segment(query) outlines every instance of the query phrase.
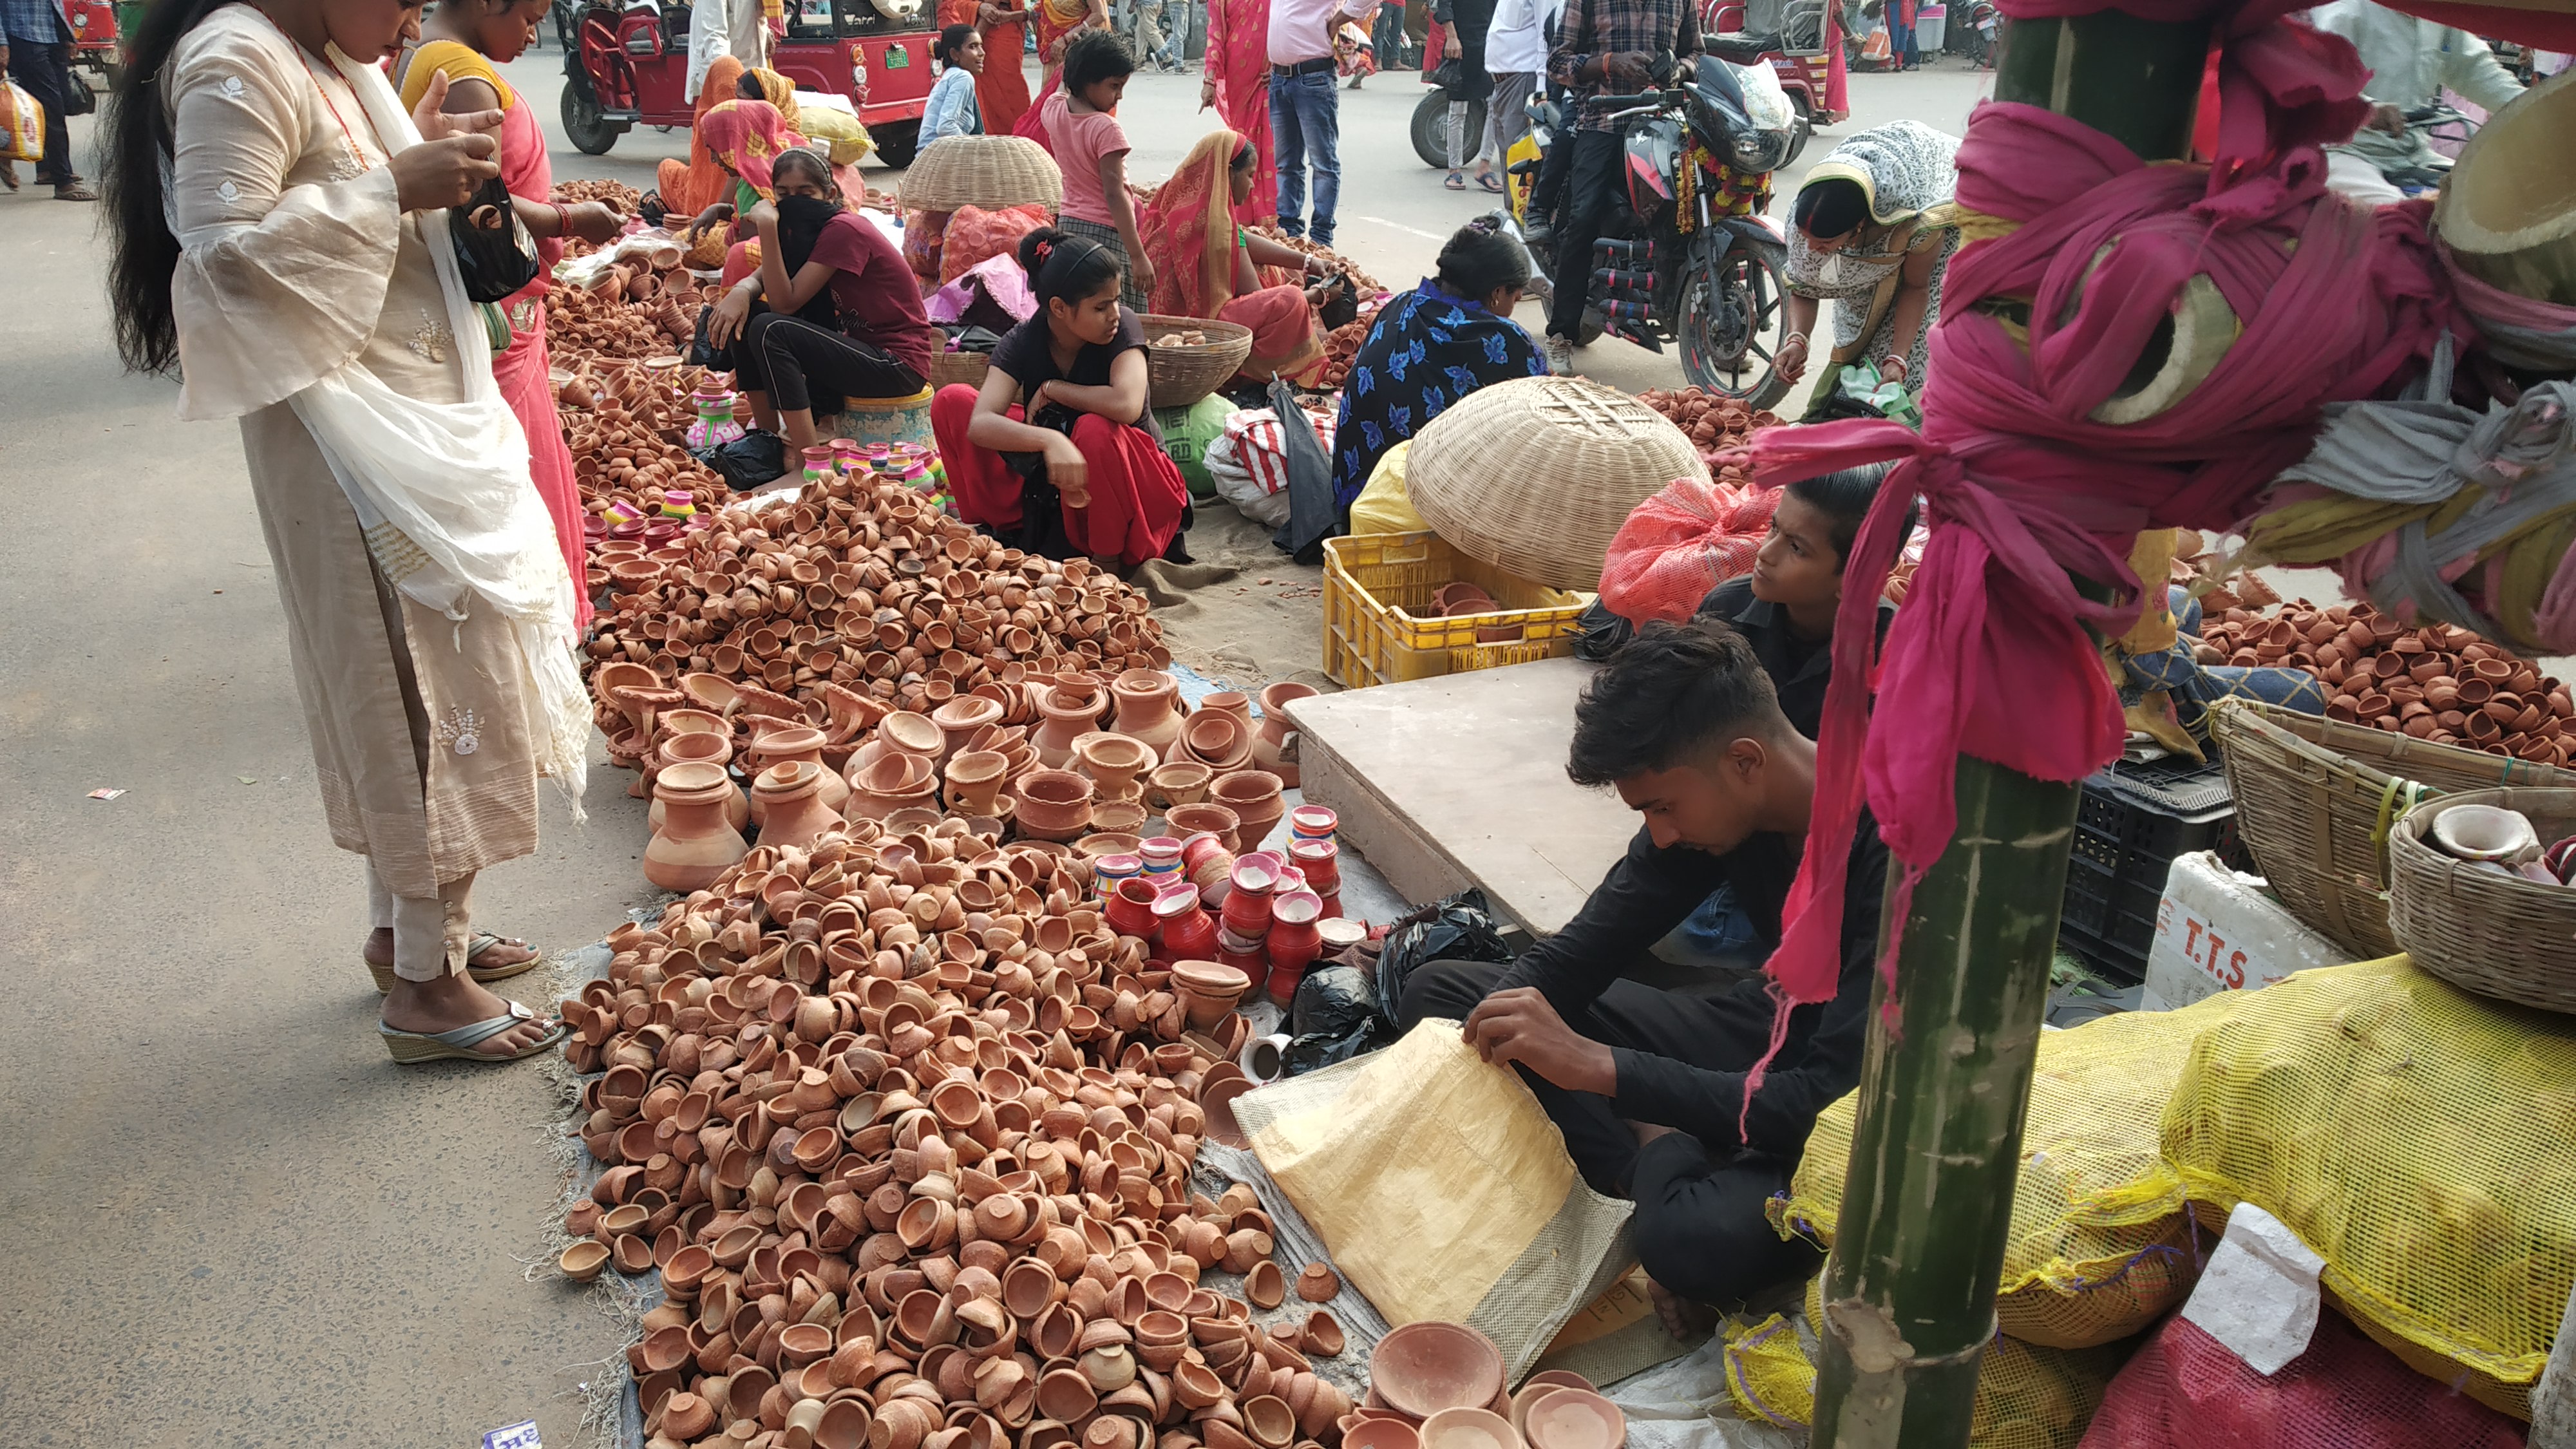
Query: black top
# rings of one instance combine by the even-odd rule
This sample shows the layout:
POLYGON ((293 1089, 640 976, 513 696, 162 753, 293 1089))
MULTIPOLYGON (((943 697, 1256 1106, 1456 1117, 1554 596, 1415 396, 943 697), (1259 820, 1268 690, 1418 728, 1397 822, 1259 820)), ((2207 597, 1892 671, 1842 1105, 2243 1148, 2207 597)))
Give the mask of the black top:
MULTIPOLYGON (((1743 1071, 1714 1070, 1623 1048, 1613 1048, 1618 1073, 1613 1109, 1622 1117, 1690 1132, 1720 1155, 1740 1146, 1795 1160, 1821 1109, 1859 1084, 1888 855, 1871 814, 1863 809, 1848 860, 1837 994, 1830 1002, 1801 1005, 1790 1013, 1786 1040, 1745 1113, 1743 1071)), ((1521 957, 1495 989, 1536 986, 1568 1022, 1577 1022, 1622 969, 1683 921, 1721 884, 1732 884, 1736 900, 1768 938, 1780 936, 1783 906, 1800 862, 1790 837, 1758 833, 1723 857, 1687 848, 1660 849, 1642 828, 1570 923, 1521 957)), ((1714 1000, 1719 1007, 1769 1019, 1774 1009, 1767 978, 1754 976, 1714 1000)))
MULTIPOLYGON (((1007 333, 991 352, 990 365, 1019 382, 1025 403, 1047 381, 1062 380, 1077 386, 1109 386, 1112 365, 1115 359, 1128 350, 1149 350, 1140 315, 1122 306, 1118 330, 1109 345, 1083 343, 1071 367, 1060 374, 1055 367, 1047 313, 1042 309, 1007 333)), ((1148 405, 1133 423, 1161 442, 1152 409, 1148 405)))
MULTIPOLYGON (((1780 707, 1793 726, 1810 739, 1817 738, 1831 672, 1831 640, 1811 641, 1796 634, 1783 607, 1754 597, 1750 574, 1723 582, 1707 595, 1697 610, 1698 617, 1725 619, 1750 642, 1757 658, 1773 682, 1780 707)), ((1877 615, 1877 635, 1883 643, 1896 606, 1881 598, 1877 615)))

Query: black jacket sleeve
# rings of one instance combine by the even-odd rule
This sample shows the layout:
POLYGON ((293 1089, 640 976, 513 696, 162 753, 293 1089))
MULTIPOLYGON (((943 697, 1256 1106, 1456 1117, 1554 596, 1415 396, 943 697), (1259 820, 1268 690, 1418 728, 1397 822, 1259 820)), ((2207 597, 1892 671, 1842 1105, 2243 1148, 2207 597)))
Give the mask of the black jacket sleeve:
POLYGON ((1656 847, 1648 831, 1641 828, 1578 913, 1562 930, 1525 952, 1495 988, 1538 987, 1569 1024, 1577 1020, 1608 985, 1659 939, 1681 924, 1727 877, 1723 858, 1690 849, 1656 847))
MULTIPOLYGON (((1618 1090, 1613 1106, 1621 1117, 1687 1131, 1720 1154, 1742 1147, 1793 1160, 1798 1155, 1821 1109, 1858 1085, 1880 932, 1887 853, 1871 817, 1864 813, 1848 862, 1837 993, 1829 1002, 1803 1005, 1791 1013, 1787 1041, 1754 1095, 1749 1114, 1743 1109, 1746 1072, 1705 1069, 1667 1057, 1617 1050, 1618 1090)), ((1756 1017, 1742 1024, 1759 1041, 1776 1008, 1766 978, 1756 978, 1719 1001, 1727 1011, 1756 1017)))

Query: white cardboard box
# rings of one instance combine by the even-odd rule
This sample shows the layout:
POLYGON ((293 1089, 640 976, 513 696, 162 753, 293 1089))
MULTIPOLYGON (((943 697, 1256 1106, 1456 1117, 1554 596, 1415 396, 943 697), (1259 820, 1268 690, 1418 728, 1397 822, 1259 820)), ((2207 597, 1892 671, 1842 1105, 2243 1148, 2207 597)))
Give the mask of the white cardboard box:
POLYGON ((2348 962, 2350 953, 2305 926, 2265 892, 2263 878, 2230 871, 2212 851, 2189 853, 2174 860, 2159 907, 2156 931, 2146 960, 2142 1009, 2157 1010, 2183 1006, 2224 990, 2260 988, 2299 970, 2348 962))

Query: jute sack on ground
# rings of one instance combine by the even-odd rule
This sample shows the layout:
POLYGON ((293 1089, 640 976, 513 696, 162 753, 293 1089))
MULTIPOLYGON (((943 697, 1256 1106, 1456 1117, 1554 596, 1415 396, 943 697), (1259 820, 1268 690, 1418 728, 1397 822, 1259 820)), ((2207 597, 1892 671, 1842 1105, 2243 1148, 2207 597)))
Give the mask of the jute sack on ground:
POLYGON ((2252 1202, 2277 1217, 2326 1261, 2321 1280, 2330 1301, 2405 1363, 2523 1420, 2576 1276, 2576 1019, 2466 994, 2398 957, 2302 972, 2245 998, 2241 1009, 2197 1039, 2163 1120, 2162 1146, 2196 1208, 2222 1223, 2238 1202, 2252 1202))
MULTIPOLYGON (((2138 1333, 2189 1295, 2200 1260, 2180 1178, 2162 1159, 2158 1129, 2193 1040, 2232 1014, 2251 993, 2224 993, 2182 1010, 2109 1016, 2041 1037, 1995 1311, 2002 1331, 2029 1343, 2070 1349, 2107 1343, 2138 1333)), ((1771 1203, 1774 1225, 1832 1246, 1857 1110, 1856 1093, 1827 1107, 1809 1138, 1789 1196, 1771 1203)))
POLYGON ((1463 1043, 1458 1023, 1428 1020, 1387 1050, 1247 1094, 1235 1100, 1235 1112, 1266 1169, 1328 1246, 1334 1263, 1393 1326, 1434 1318, 1468 1323, 1494 1339, 1515 1381, 1540 1356, 1566 1319, 1609 1288, 1636 1261, 1628 1231, 1629 1203, 1590 1192, 1566 1153, 1561 1135, 1514 1072, 1484 1063, 1463 1043))

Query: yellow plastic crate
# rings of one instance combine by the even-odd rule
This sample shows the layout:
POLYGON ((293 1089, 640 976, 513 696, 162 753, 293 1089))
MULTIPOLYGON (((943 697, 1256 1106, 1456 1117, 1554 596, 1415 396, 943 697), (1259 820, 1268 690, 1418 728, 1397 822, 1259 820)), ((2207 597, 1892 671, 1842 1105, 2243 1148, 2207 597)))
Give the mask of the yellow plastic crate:
POLYGON ((1522 663, 1570 652, 1588 596, 1563 592, 1511 576, 1460 553, 1433 532, 1421 531, 1339 537, 1325 541, 1324 658, 1327 675, 1347 687, 1357 688, 1522 663), (1431 615, 1434 590, 1458 580, 1479 585, 1506 607, 1501 612, 1449 618, 1431 615), (1520 636, 1512 642, 1479 643, 1478 630, 1515 627, 1520 636))

